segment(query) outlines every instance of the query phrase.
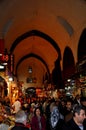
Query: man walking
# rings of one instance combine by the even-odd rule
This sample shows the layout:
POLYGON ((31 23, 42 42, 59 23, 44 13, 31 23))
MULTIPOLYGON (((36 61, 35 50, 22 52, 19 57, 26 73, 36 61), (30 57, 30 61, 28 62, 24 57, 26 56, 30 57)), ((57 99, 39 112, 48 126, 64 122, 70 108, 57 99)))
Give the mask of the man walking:
POLYGON ((19 110, 15 115, 15 125, 10 129, 13 130, 28 130, 30 129, 26 127, 27 119, 27 115, 26 114, 23 110, 19 110))
POLYGON ((79 105, 75 105, 74 109, 73 110, 73 118, 66 123, 63 127, 63 130, 86 130, 86 125, 82 123, 84 122, 84 120, 86 117, 85 108, 83 106, 79 105))

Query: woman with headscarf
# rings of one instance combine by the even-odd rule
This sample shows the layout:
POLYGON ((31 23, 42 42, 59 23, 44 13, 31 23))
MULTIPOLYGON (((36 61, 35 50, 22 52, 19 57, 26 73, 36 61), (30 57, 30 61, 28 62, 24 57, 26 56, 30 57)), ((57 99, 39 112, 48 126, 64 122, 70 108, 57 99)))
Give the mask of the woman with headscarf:
POLYGON ((50 112, 51 112, 48 124, 46 125, 48 126, 47 129, 50 130, 61 130, 63 126, 64 122, 64 118, 60 113, 58 109, 58 108, 55 103, 52 103, 50 106, 50 112))

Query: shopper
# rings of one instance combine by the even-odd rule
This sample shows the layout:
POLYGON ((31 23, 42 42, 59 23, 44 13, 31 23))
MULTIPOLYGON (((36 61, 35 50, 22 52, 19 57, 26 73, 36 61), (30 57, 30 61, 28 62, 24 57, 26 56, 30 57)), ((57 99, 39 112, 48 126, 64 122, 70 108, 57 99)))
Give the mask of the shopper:
POLYGON ((25 112, 22 110, 18 111, 15 115, 15 126, 10 129, 13 130, 28 130, 30 129, 26 127, 27 120, 27 116, 25 112))
POLYGON ((38 108, 35 108, 34 115, 32 118, 31 125, 31 130, 46 130, 46 120, 41 111, 40 107, 36 107, 38 108))
POLYGON ((13 110, 13 113, 17 113, 21 108, 21 103, 18 98, 17 98, 13 104, 12 106, 13 110))
POLYGON ((69 121, 73 116, 73 111, 72 113, 73 109, 73 103, 72 99, 67 99, 66 104, 65 117, 64 115, 65 122, 69 121))
POLYGON ((74 106, 73 113, 73 118, 66 123, 63 127, 63 130, 86 130, 86 125, 84 124, 83 124, 85 117, 86 119, 85 111, 84 107, 80 105, 78 105, 78 104, 74 106))
POLYGON ((50 109, 50 113, 51 111, 50 116, 47 122, 47 130, 62 130, 62 127, 64 123, 64 117, 63 116, 59 111, 58 107, 54 101, 52 104, 51 102, 50 109))

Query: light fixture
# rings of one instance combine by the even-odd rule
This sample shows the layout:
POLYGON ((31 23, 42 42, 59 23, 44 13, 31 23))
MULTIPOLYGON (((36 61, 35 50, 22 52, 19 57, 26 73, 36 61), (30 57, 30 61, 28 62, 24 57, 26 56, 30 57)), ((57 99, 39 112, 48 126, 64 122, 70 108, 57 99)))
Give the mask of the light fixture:
POLYGON ((6 48, 4 52, 5 53, 0 53, 0 69, 5 69, 5 65, 6 67, 9 59, 8 53, 6 48))
POLYGON ((70 80, 72 79, 67 79, 68 82, 72 81, 70 80))
POLYGON ((3 64, 2 66, 0 63, 0 69, 4 69, 5 68, 3 64))
POLYGON ((29 66, 28 71, 30 73, 32 73, 32 68, 33 67, 29 66))
POLYGON ((5 62, 1 63, 5 66, 7 65, 7 62, 5 62))
POLYGON ((13 81, 13 77, 9 77, 9 80, 10 82, 13 81))
POLYGON ((0 53, 0 56, 2 56, 2 53, 0 53))

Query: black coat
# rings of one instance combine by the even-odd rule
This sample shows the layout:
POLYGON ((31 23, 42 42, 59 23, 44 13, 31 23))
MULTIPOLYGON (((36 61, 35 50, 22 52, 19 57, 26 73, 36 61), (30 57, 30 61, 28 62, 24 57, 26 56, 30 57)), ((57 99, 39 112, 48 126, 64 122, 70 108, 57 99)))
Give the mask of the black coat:
POLYGON ((52 128, 51 124, 50 123, 49 121, 47 124, 47 130, 62 130, 64 124, 64 120, 60 119, 59 120, 56 126, 57 127, 52 128))
POLYGON ((20 123, 16 123, 15 126, 10 130, 29 130, 29 128, 25 127, 24 124, 20 123))
MULTIPOLYGON (((81 130, 75 122, 74 122, 73 118, 70 120, 64 125, 62 130, 81 130)), ((84 129, 82 130, 86 130, 86 125, 83 125, 84 129)))

